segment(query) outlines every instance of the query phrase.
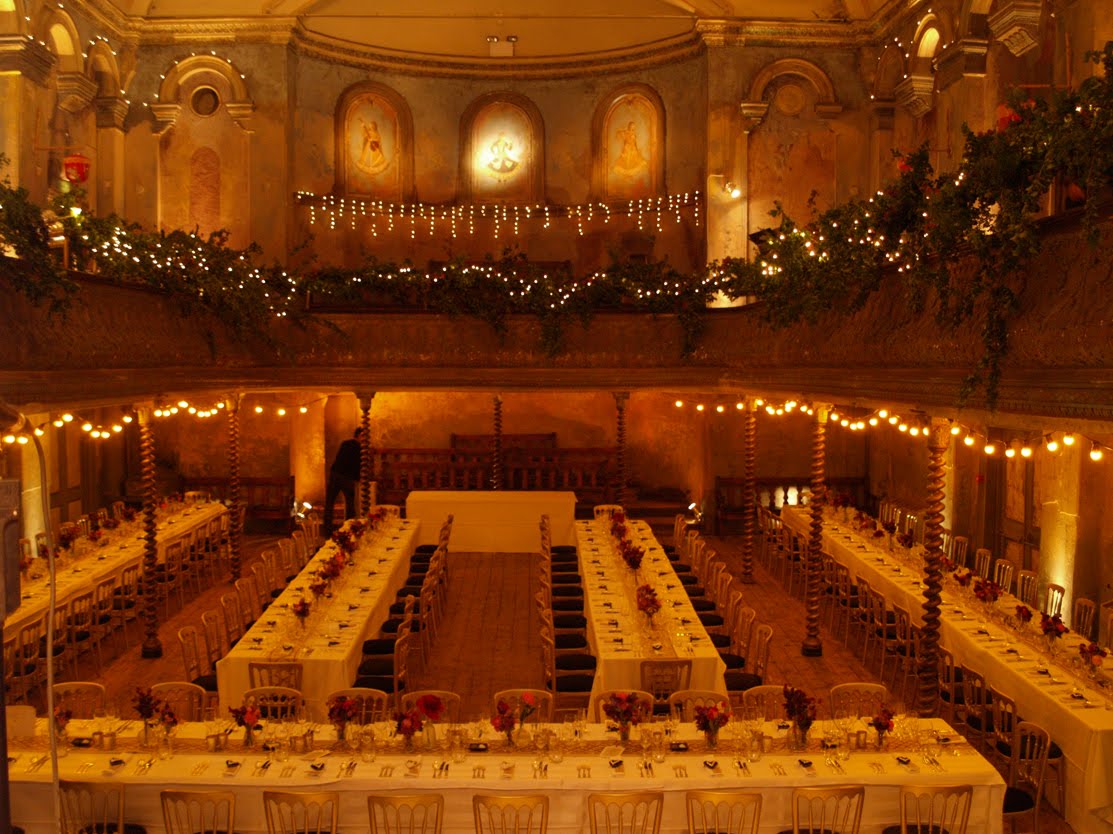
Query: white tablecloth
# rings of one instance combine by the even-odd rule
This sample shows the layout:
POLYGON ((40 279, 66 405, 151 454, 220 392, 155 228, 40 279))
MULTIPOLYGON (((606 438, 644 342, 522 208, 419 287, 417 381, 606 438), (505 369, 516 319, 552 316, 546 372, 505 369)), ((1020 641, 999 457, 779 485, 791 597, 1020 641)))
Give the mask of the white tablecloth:
POLYGON ((598 661, 592 694, 609 689, 641 689, 641 662, 646 659, 692 659, 691 688, 727 692, 724 679, 725 665, 709 638, 665 553, 644 521, 627 522, 631 538, 646 552, 636 577, 619 555, 609 531, 609 520, 576 522, 578 552, 583 583, 589 642, 598 661), (663 609, 655 616, 655 629, 649 632, 645 615, 637 609, 634 590, 640 583, 648 583, 656 590, 663 609))
MULTIPOLYGON (((1098 693, 1091 691, 1066 668, 1052 663, 1050 676, 1036 673, 1036 651, 1016 640, 1016 635, 993 623, 980 622, 979 612, 966 609, 952 590, 944 590, 939 642, 953 654, 956 664, 963 664, 983 675, 988 683, 1016 701, 1019 714, 1042 726, 1062 748, 1067 761, 1067 820, 1077 834, 1108 834, 1113 831, 1113 711, 1098 693), (1071 697, 1076 688, 1081 698, 1071 697)), ((923 598, 919 573, 889 553, 883 539, 872 540, 858 535, 846 525, 825 518, 824 548, 855 576, 861 576, 892 603, 907 609, 917 623, 921 623, 923 598)), ((793 507, 782 510, 783 521, 798 532, 805 532, 809 516, 793 507)), ((1077 657, 1077 639, 1064 638, 1060 658, 1077 657)), ((1018 601, 1007 594, 999 604, 1011 613, 1018 601)), ((1036 630, 1039 611, 1028 628, 1036 630)))
MULTIPOLYGON (((691 745, 688 753, 670 753, 645 777, 640 770, 641 750, 636 735, 624 752, 587 755, 570 748, 562 763, 549 762, 546 778, 533 777, 534 752, 507 753, 488 728, 489 753, 469 753, 464 761, 451 762, 447 776, 433 779, 433 762, 444 754, 425 752, 415 775, 408 775, 405 761, 418 758, 398 753, 380 754, 374 762, 363 762, 358 755, 339 751, 319 760, 325 765, 319 775, 309 769, 307 759, 296 755, 261 772, 257 767, 265 758, 259 753, 245 754, 233 740, 228 751, 215 754, 179 754, 167 760, 155 760, 146 772, 136 765, 151 754, 75 750, 60 761, 62 778, 126 783, 127 821, 143 824, 151 834, 164 832, 158 792, 165 789, 230 790, 237 795, 235 829, 244 834, 260 834, 266 830, 261 794, 262 790, 341 790, 340 828, 343 832, 368 832, 367 794, 440 793, 445 799, 444 831, 448 834, 473 834, 472 798, 475 793, 546 793, 550 798, 549 830, 557 834, 587 834, 586 797, 590 792, 648 790, 665 792, 662 832, 685 831, 685 792, 694 789, 739 789, 757 791, 764 797, 759 834, 770 834, 791 827, 791 791, 798 785, 864 784, 866 791, 861 832, 874 834, 899 820, 898 798, 901 785, 971 784, 975 786, 968 829, 971 834, 1001 834, 1004 782, 991 765, 965 745, 958 749, 959 755, 940 755, 943 772, 927 766, 916 753, 909 752, 911 766, 900 766, 893 753, 853 752, 842 774, 826 764, 816 742, 806 755, 812 766, 807 772, 799 763, 802 754, 779 752, 749 763, 749 776, 735 766, 739 753, 728 738, 721 741, 719 750, 709 753, 691 724, 680 727, 678 737, 691 745), (342 763, 358 762, 350 777, 340 775, 342 763), (123 756, 127 763, 114 769, 107 765, 112 756, 123 756), (500 762, 514 765, 510 776, 502 778, 500 762), (486 777, 472 776, 476 766, 486 767, 486 777), (621 758, 624 766, 612 769, 608 761, 621 758), (590 776, 580 777, 577 768, 590 767, 590 776), (225 767, 228 760, 241 762, 234 771, 225 767), (703 762, 718 762, 714 771, 703 762), (682 765, 688 776, 675 772, 682 765), (782 777, 773 766, 785 769, 782 777)), ((22 752, 9 769, 12 780, 12 819, 30 834, 49 834, 54 831, 49 792, 49 764, 30 774, 27 767, 38 754, 22 752)), ((199 738, 204 732, 199 725, 184 725, 181 735, 199 738)), ((585 738, 603 738, 600 725, 588 725, 585 738)), ((121 748, 134 739, 121 738, 121 748)))
MULTIPOLYGON (((79 544, 81 555, 62 554, 63 566, 57 571, 56 584, 57 605, 61 605, 76 595, 92 590, 95 585, 106 578, 119 576, 125 568, 140 563, 144 556, 145 542, 140 521, 123 524, 115 530, 105 530, 100 541, 93 543, 82 540, 79 544)), ((158 560, 162 560, 168 543, 205 525, 228 510, 223 504, 216 502, 190 504, 182 510, 167 515, 159 520, 157 534, 158 560)), ((46 560, 36 559, 33 572, 40 575, 22 586, 21 606, 4 619, 4 635, 11 638, 21 626, 45 613, 50 604, 46 560)))
POLYGON ((329 595, 315 601, 309 587, 318 568, 337 551, 333 541, 325 544, 226 657, 216 663, 221 714, 226 716, 228 708, 242 704, 244 692, 250 688, 249 663, 261 661, 299 661, 302 666, 302 691, 311 715, 320 718, 325 712, 325 701, 331 692, 352 686, 362 655, 363 641, 377 634, 409 572, 409 562, 421 524, 418 519, 388 519, 380 530, 364 533, 353 561, 333 584, 329 595), (292 613, 289 606, 304 598, 311 602, 311 616, 303 626, 292 613))
POLYGON ((440 526, 450 513, 454 516, 450 548, 462 552, 488 552, 537 553, 540 546, 539 522, 542 515, 547 514, 550 519, 553 545, 570 545, 575 543, 574 520, 576 499, 574 492, 540 491, 431 491, 411 491, 406 500, 406 517, 423 518, 426 523, 419 544, 436 543, 440 526))

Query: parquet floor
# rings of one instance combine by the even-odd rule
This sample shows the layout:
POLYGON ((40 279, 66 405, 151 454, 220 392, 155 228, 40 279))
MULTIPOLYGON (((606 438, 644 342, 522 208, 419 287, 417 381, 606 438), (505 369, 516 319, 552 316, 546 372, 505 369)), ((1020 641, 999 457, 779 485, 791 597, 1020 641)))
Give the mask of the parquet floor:
MULTIPOLYGON (((433 651, 411 671, 413 689, 444 689, 461 694, 463 719, 472 720, 489 716, 491 696, 502 688, 541 686, 542 680, 540 645, 533 610, 533 594, 537 591, 536 554, 452 553, 448 559, 450 584, 445 616, 433 651)), ((789 594, 757 564, 754 568, 755 584, 738 586, 758 613, 758 620, 774 626, 767 682, 792 684, 821 695, 834 684, 854 680, 877 680, 875 671, 864 666, 855 653, 822 627, 823 655, 818 658, 804 657, 799 649, 804 635, 805 609, 802 600, 789 594)), ((219 597, 232 587, 228 583, 205 591, 168 619, 159 629, 165 655, 156 661, 140 658, 137 629, 133 630, 132 648, 116 655, 94 679, 104 683, 125 711, 135 688, 163 680, 180 679, 185 674, 175 633, 185 624, 199 625, 201 612, 219 607, 219 597)), ((741 564, 741 543, 737 537, 708 538, 736 576, 741 564)), ((1043 834, 1074 834, 1061 817, 1049 809, 1040 814, 1043 834)), ((245 562, 249 562, 274 540, 252 536, 245 546, 245 562)), ((88 661, 82 663, 82 673, 90 672, 88 661)))

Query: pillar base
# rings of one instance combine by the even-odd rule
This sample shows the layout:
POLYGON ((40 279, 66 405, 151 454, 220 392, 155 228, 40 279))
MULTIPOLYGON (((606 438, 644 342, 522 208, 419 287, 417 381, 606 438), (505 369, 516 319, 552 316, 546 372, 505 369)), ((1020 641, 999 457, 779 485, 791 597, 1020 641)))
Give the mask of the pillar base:
POLYGON ((807 657, 819 657, 823 655, 823 647, 821 642, 810 643, 806 641, 801 645, 801 655, 807 657))
POLYGON ((160 641, 156 641, 153 643, 144 643, 141 649, 141 658, 154 659, 161 658, 163 655, 163 648, 160 641))
POLYGON ((755 584, 756 580, 752 574, 744 574, 738 577, 737 576, 737 581, 743 584, 755 584))

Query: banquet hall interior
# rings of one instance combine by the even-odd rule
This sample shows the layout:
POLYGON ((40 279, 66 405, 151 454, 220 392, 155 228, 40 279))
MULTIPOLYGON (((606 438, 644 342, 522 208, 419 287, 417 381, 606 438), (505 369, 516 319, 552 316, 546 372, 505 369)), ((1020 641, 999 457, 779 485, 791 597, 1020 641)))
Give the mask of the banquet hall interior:
POLYGON ((0 0, 0 541, 6 774, 0 774, 0 834, 295 832, 606 834, 820 834, 1113 834, 1113 291, 1113 4, 1103 0, 542 0, 521 4, 432 0, 0 0))

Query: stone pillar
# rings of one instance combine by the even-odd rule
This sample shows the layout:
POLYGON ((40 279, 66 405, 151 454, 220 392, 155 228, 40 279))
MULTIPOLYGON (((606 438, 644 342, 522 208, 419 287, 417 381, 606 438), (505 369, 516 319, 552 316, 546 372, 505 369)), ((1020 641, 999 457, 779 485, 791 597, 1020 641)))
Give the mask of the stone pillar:
POLYGON ((804 656, 821 656, 823 652, 822 642, 819 635, 820 575, 823 522, 823 510, 826 504, 825 463, 826 431, 829 409, 828 405, 816 405, 813 432, 811 497, 809 501, 810 519, 810 532, 805 562, 806 576, 806 633, 800 650, 804 656))
POLYGON ((138 409, 141 490, 142 498, 142 520, 145 540, 143 557, 144 591, 142 598, 142 615, 145 639, 141 648, 141 657, 146 658, 162 658, 163 650, 159 637, 158 595, 152 592, 153 579, 157 570, 157 491, 154 441, 151 423, 152 415, 148 406, 138 409))
POLYGON ((373 488, 374 476, 374 465, 373 450, 371 440, 371 425, 370 414, 375 392, 357 393, 361 415, 361 424, 360 445, 361 449, 360 466, 359 500, 360 510, 364 516, 368 515, 374 502, 373 488))
POLYGON ((493 436, 492 459, 491 489, 496 490, 502 490, 504 486, 503 479, 503 438, 502 399, 501 395, 494 395, 493 400, 493 436))
POLYGON ((6 173, 10 176, 13 187, 25 186, 30 190, 32 199, 41 203, 45 197, 45 177, 39 168, 45 164, 45 154, 38 160, 36 146, 43 144, 36 139, 35 110, 34 104, 49 76, 57 58, 48 48, 38 41, 19 34, 0 35, 0 153, 8 157, 10 166, 6 173))
POLYGON ((871 193, 875 192, 892 180, 895 166, 892 154, 894 143, 895 102, 888 100, 875 100, 870 104, 871 116, 871 125, 870 136, 871 152, 869 162, 870 167, 869 172, 871 193))
POLYGON ((323 503, 326 489, 325 470, 327 464, 325 450, 324 400, 319 399, 302 407, 306 409, 304 414, 299 409, 291 413, 290 424, 290 467, 295 479, 295 497, 297 501, 307 501, 316 505, 323 503))
POLYGON ((754 580, 752 569, 754 553, 754 535, 756 527, 756 457, 757 423, 756 406, 753 398, 746 398, 744 413, 744 477, 743 498, 744 506, 741 573, 738 579, 742 584, 752 584, 754 580))
POLYGON ((230 396, 226 403, 228 426, 228 443, 229 485, 228 496, 230 517, 229 534, 229 561, 231 578, 233 582, 241 576, 241 555, 243 532, 243 513, 241 508, 240 457, 240 413, 243 395, 238 393, 230 396))
POLYGON ((924 541, 925 555, 923 621, 917 667, 918 683, 916 710, 920 716, 927 717, 935 714, 938 697, 938 659, 939 625, 942 581, 944 484, 945 480, 945 455, 951 439, 949 420, 932 420, 929 432, 928 494, 925 515, 924 541))
MULTIPOLYGON (((34 542, 36 534, 48 530, 50 518, 43 516, 43 494, 50 495, 50 484, 41 482, 41 470, 37 454, 32 454, 30 445, 20 447, 21 510, 22 536, 34 542)), ((53 437, 57 434, 53 429, 48 428, 45 435, 40 438, 40 446, 44 455, 51 453, 53 437)), ((46 413, 26 415, 27 422, 31 427, 50 422, 46 413)), ((46 470, 49 479, 50 466, 46 466, 46 470)))
POLYGON ((616 487, 615 502, 624 507, 628 499, 628 489, 626 461, 625 456, 626 434, 625 411, 629 396, 629 392, 613 392, 616 405, 616 487))
POLYGON ((130 106, 122 96, 102 96, 94 99, 97 130, 97 171, 94 208, 99 215, 106 216, 112 213, 123 215, 125 211, 125 141, 124 124, 130 106))

